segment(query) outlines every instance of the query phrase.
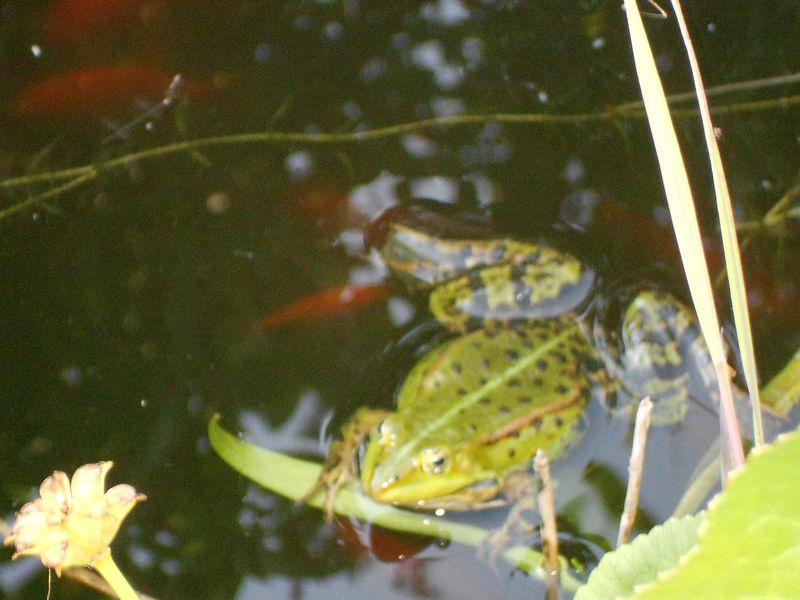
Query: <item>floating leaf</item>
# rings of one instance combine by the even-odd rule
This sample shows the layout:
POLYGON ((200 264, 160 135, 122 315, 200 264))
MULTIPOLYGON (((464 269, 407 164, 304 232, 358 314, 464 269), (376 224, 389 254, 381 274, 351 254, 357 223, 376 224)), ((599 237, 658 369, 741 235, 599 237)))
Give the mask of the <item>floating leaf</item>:
POLYGON ((632 595, 636 585, 652 581, 662 572, 673 568, 681 556, 696 545, 698 528, 703 521, 703 513, 679 518, 673 518, 654 528, 648 534, 638 536, 633 542, 605 555, 596 569, 592 572, 586 585, 579 589, 575 596, 575 600, 592 600, 616 598, 632 595))
POLYGON ((616 551, 606 555, 575 598, 581 600, 630 596, 635 588, 637 600, 656 598, 747 598, 764 597, 777 598, 798 597, 797 571, 800 566, 800 479, 796 476, 800 460, 800 433, 794 432, 780 437, 773 445, 754 450, 748 458, 747 466, 732 475, 724 492, 713 500, 704 520, 702 515, 671 520, 616 551))

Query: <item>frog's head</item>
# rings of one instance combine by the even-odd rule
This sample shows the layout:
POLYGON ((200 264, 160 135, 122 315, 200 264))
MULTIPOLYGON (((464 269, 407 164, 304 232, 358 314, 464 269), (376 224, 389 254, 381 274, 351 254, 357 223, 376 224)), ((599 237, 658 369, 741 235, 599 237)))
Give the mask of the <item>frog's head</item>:
POLYGON ((426 506, 433 508, 454 504, 455 499, 465 497, 476 499, 470 488, 483 487, 482 474, 466 451, 439 442, 434 443, 418 436, 409 436, 406 429, 396 415, 390 415, 373 430, 361 463, 361 482, 363 491, 378 502, 418 508, 426 506))
POLYGON ((458 261, 464 251, 465 239, 481 239, 489 237, 490 232, 485 223, 462 213, 450 210, 438 203, 418 201, 410 206, 396 206, 387 210, 368 226, 364 233, 365 248, 377 250, 390 271, 401 280, 412 286, 431 285, 451 274, 454 268, 458 268, 458 261), (434 204, 439 204, 434 211, 434 204))

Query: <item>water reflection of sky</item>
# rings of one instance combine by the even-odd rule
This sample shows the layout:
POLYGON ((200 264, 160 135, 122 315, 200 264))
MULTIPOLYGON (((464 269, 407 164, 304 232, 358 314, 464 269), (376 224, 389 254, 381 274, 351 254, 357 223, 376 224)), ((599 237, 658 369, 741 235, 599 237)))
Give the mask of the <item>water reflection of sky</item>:
MULTIPOLYGON (((684 283, 670 253, 669 231, 646 125, 635 118, 580 125, 523 126, 490 122, 461 127, 418 128, 368 143, 233 146, 124 165, 71 194, 1 222, 4 270, 2 407, 7 429, 0 438, 0 507, 7 518, 48 472, 113 457, 116 477, 136 484, 150 499, 133 512, 115 547, 132 579, 157 597, 184 597, 201 589, 216 597, 285 597, 302 588, 303 597, 410 597, 415 576, 442 597, 530 597, 531 579, 496 579, 464 548, 423 550, 421 562, 397 566, 353 557, 316 511, 292 512, 289 503, 242 481, 210 451, 204 428, 215 411, 257 444, 293 453, 316 454, 344 418, 363 405, 387 405, 410 360, 396 346, 424 316, 424 304, 398 286, 383 300, 346 316, 298 322, 280 330, 253 333, 253 326, 273 311, 327 288, 385 281, 386 267, 363 247, 363 225, 385 210, 419 197, 489 218, 502 234, 552 240, 634 282, 659 282, 681 293, 684 283)), ((184 139, 246 131, 335 132, 362 131, 426 118, 478 113, 600 112, 638 98, 622 16, 615 3, 487 1, 211 3, 129 0, 138 9, 102 29, 56 38, 42 24, 56 0, 5 4, 0 27, 0 101, 4 110, 0 162, 3 177, 69 167, 184 139), (8 118, 16 97, 37 84, 104 65, 118 78, 120 63, 157 80, 113 103, 69 106, 71 113, 8 118), (187 83, 177 103, 162 104, 174 74, 183 73, 187 83)), ((792 72, 800 62, 795 2, 751 3, 737 11, 712 4, 694 7, 690 16, 707 82, 712 85, 792 72)), ((796 178, 798 121, 791 108, 718 118, 738 216, 754 219, 769 209, 796 178)), ((788 221, 781 234, 757 239, 751 246, 757 348, 765 376, 775 372, 800 344, 796 223, 788 221)), ((617 514, 608 506, 625 477, 626 426, 595 406, 588 438, 562 462, 560 503, 603 536, 613 537, 617 514)), ((654 433, 644 506, 657 519, 670 513, 696 450, 679 436, 708 442, 713 417, 654 433)), ((671 92, 689 89, 679 42, 669 21, 648 20, 660 68, 671 92)), ((0 587, 6 595, 41 597, 47 583, 35 559, 0 564, 0 587)), ((705 164, 690 120, 678 124, 702 206, 710 205, 705 164)), ((4 202, 24 200, 39 188, 4 191, 4 202)), ((793 93, 788 84, 763 96, 793 93)), ((762 97, 755 94, 719 99, 733 101, 762 97)), ((114 79, 94 88, 114 90, 114 79)))

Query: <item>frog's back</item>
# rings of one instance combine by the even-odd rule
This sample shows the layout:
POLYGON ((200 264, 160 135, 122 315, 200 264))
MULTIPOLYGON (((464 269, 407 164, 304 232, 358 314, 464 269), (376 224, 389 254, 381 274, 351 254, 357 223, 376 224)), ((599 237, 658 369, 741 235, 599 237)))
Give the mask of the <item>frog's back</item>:
POLYGON ((411 371, 398 396, 398 416, 406 433, 406 453, 415 454, 430 446, 445 445, 453 449, 461 448, 499 472, 519 465, 541 448, 556 456, 573 444, 582 426, 581 418, 589 392, 588 379, 582 371, 585 361, 590 360, 590 350, 579 328, 568 319, 554 318, 517 328, 476 331, 446 343, 429 352, 411 371))

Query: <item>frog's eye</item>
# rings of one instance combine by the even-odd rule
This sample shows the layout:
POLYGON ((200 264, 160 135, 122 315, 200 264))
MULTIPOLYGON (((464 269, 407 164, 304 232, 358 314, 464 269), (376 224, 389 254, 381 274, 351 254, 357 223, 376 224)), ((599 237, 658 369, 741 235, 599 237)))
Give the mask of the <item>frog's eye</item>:
POLYGON ((449 465, 449 456, 445 449, 434 447, 425 449, 422 454, 421 464, 423 471, 429 474, 440 474, 446 471, 449 465))

